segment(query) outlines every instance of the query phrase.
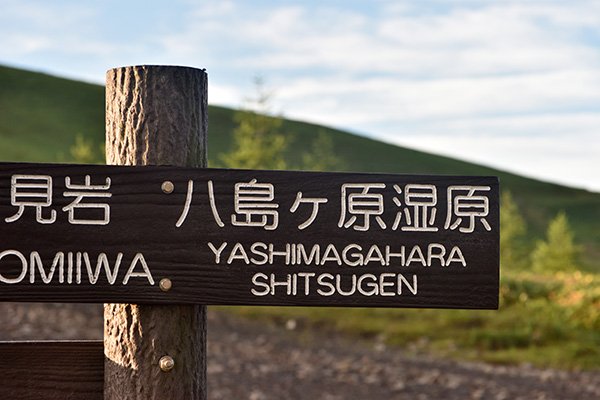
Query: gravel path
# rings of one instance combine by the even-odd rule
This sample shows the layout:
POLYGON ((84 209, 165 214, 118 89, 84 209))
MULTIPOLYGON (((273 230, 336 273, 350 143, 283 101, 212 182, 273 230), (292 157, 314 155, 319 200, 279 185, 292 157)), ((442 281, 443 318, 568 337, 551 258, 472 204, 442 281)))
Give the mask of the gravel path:
MULTIPOLYGON (((231 399, 265 400, 276 399, 321 399, 326 400, 345 399, 528 399, 600 400, 600 372, 571 372, 535 369, 530 367, 509 367, 435 359, 427 356, 411 356, 399 349, 316 332, 291 330, 281 327, 240 319, 221 312, 209 312, 209 396, 210 400, 231 399)), ((0 303, 0 340, 49 339, 99 339, 102 331, 101 307, 82 305, 20 305, 0 303)))

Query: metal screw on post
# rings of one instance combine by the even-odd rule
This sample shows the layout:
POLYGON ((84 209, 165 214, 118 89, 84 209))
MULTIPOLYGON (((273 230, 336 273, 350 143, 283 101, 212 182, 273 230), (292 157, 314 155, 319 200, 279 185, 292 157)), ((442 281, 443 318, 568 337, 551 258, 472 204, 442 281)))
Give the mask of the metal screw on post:
POLYGON ((169 194, 173 192, 174 188, 174 186, 172 182, 170 181, 164 181, 162 185, 161 186, 162 191, 166 194, 169 194))
POLYGON ((169 372, 174 369, 175 363, 175 362, 173 358, 169 356, 163 356, 159 361, 159 365, 160 369, 164 372, 169 372))
MULTIPOLYGON (((207 117, 207 75, 204 70, 182 67, 152 66, 136 66, 111 69, 107 73, 106 96, 106 143, 107 163, 119 165, 168 165, 194 167, 206 167, 207 117)), ((124 304, 106 304, 104 341, 105 355, 105 400, 127 399, 132 400, 194 399, 206 400, 206 306, 163 306, 124 304), (172 365, 168 360, 160 363, 161 370, 171 365, 170 373, 156 376, 155 355, 169 353, 172 365), (130 368, 129 365, 138 365, 137 369, 130 368), (178 366, 174 369, 174 357, 178 366)), ((164 181, 158 190, 168 194, 173 192, 174 184, 170 181, 164 181)), ((158 284, 162 291, 170 290, 172 282, 164 279, 158 284)))
POLYGON ((172 287, 172 281, 168 278, 163 278, 159 283, 159 285, 160 289, 164 292, 168 292, 172 287))

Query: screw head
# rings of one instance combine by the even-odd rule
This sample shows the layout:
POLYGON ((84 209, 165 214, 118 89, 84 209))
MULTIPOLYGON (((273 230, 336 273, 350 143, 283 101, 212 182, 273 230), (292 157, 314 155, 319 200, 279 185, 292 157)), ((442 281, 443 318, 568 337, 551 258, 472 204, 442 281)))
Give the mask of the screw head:
POLYGON ((173 192, 174 190, 174 184, 170 181, 164 181, 161 186, 162 191, 166 194, 169 194, 173 192))
POLYGON ((164 372, 168 372, 172 370, 175 366, 175 362, 173 358, 169 356, 163 356, 159 361, 159 365, 160 369, 164 372))
POLYGON ((172 281, 168 278, 164 278, 160 280, 159 285, 160 289, 164 292, 165 292, 169 291, 172 287, 172 281))

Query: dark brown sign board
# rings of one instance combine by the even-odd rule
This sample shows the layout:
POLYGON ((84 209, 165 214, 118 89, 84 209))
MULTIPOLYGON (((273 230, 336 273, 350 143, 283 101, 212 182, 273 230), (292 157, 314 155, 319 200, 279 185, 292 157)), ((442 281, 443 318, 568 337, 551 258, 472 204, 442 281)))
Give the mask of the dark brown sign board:
POLYGON ((33 399, 54 400, 102 400, 103 396, 105 356, 102 341, 32 341, 28 342, 0 342, 0 371, 2 378, 0 388, 0 398, 8 400, 29 400, 33 399))
POLYGON ((0 163, 0 301, 47 302, 88 302, 231 305, 278 305, 495 309, 498 305, 499 275, 499 187, 497 177, 483 177, 202 169, 146 166, 142 167, 9 163, 0 163))

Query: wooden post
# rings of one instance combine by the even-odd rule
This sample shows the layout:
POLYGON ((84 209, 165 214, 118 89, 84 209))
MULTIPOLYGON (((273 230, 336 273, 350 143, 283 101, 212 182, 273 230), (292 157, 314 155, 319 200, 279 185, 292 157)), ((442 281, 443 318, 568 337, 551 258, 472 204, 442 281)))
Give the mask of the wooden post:
MULTIPOLYGON (((164 165, 206 167, 207 115, 207 75, 204 70, 182 67, 154 66, 135 66, 111 69, 107 72, 106 89, 106 155, 108 164, 127 165, 164 165)), ((104 309, 104 341, 105 363, 104 400, 206 399, 206 306, 157 306, 126 304, 105 304, 104 309), (173 358, 174 365, 170 371, 169 360, 165 356, 173 358)))

